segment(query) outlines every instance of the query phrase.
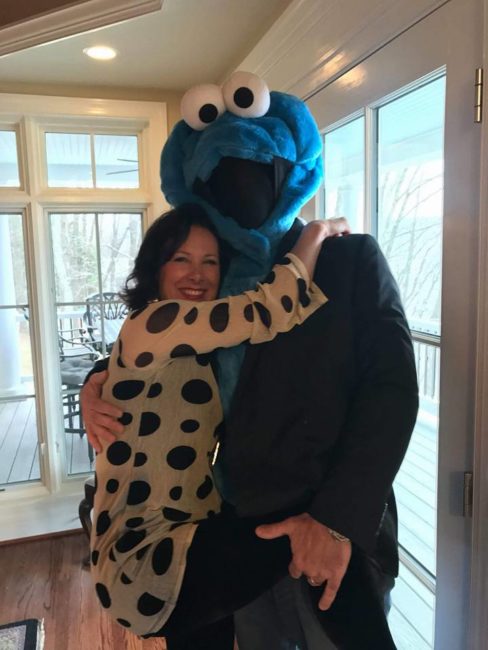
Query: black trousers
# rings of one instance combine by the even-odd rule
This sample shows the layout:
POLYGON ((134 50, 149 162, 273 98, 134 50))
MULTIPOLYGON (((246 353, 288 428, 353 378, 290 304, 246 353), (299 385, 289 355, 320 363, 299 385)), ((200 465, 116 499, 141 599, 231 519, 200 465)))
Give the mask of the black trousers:
MULTIPOLYGON (((291 554, 288 537, 271 540, 262 540, 255 535, 255 528, 263 519, 241 519, 227 513, 200 522, 188 553, 186 570, 177 604, 166 624, 154 636, 165 636, 169 650, 232 650, 234 633, 231 614, 254 600, 287 574, 291 554)), ((354 547, 351 561, 333 605, 324 613, 317 606, 324 587, 310 587, 310 596, 319 621, 329 638, 340 650, 394 650, 395 646, 390 634, 383 607, 382 596, 378 590, 375 570, 363 553, 354 547)))

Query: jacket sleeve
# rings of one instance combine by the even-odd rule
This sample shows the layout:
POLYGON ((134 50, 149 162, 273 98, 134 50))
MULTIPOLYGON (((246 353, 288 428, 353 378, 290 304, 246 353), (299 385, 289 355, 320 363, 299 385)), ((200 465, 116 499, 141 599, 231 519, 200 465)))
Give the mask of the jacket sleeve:
POLYGON ((373 551, 394 478, 403 460, 416 419, 418 407, 418 387, 412 343, 396 283, 376 241, 371 236, 365 236, 358 254, 353 300, 354 353, 357 379, 345 423, 333 454, 333 459, 324 481, 307 510, 317 520, 345 535, 367 552, 373 551))
POLYGON ((289 254, 287 263, 275 265, 265 282, 258 284, 255 290, 218 300, 198 302, 169 300, 152 303, 141 312, 134 312, 124 323, 120 334, 122 362, 129 368, 147 367, 153 363, 161 364, 175 357, 206 353, 222 347, 231 347, 248 340, 252 345, 269 341, 279 333, 286 332, 302 322, 317 310, 327 300, 319 288, 310 281, 306 268, 296 256, 289 254))

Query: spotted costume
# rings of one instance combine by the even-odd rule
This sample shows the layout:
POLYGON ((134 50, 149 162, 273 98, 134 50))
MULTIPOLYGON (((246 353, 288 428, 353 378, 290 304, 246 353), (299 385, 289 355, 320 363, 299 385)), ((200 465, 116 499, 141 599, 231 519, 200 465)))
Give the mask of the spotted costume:
POLYGON ((209 302, 165 301, 150 304, 145 309, 133 312, 124 323, 109 361, 109 378, 103 386, 103 398, 123 409, 124 434, 98 454, 96 465, 97 486, 92 537, 92 570, 98 596, 102 604, 117 621, 137 634, 147 634, 159 630, 171 614, 177 600, 185 568, 186 555, 198 521, 209 517, 220 509, 220 498, 214 487, 210 469, 215 440, 214 433, 222 419, 218 388, 208 360, 199 356, 220 347, 232 346, 247 340, 251 343, 265 342, 301 323, 327 300, 321 291, 310 282, 305 268, 298 258, 289 254, 287 264, 277 265, 264 283, 241 295, 209 302))

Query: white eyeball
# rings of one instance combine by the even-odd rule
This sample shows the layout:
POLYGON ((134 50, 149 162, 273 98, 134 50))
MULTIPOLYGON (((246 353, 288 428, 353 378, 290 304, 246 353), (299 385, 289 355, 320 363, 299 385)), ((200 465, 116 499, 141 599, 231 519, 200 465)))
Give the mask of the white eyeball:
POLYGON ((225 106, 221 88, 213 84, 204 84, 190 88, 184 95, 181 101, 180 107, 183 120, 192 128, 199 131, 203 130, 218 118, 225 110, 225 106))
POLYGON ((233 74, 223 86, 223 94, 226 107, 229 111, 238 116, 251 118, 260 117, 266 114, 270 105, 270 93, 266 83, 258 76, 248 72, 238 71, 233 74))

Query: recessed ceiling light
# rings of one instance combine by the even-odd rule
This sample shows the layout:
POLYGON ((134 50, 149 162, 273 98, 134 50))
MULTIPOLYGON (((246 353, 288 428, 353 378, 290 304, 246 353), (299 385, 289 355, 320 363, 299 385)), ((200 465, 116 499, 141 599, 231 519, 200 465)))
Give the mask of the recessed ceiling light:
POLYGON ((92 47, 84 48, 83 52, 88 56, 95 59, 100 60, 111 60, 117 56, 117 52, 113 48, 105 46, 96 46, 92 47))

